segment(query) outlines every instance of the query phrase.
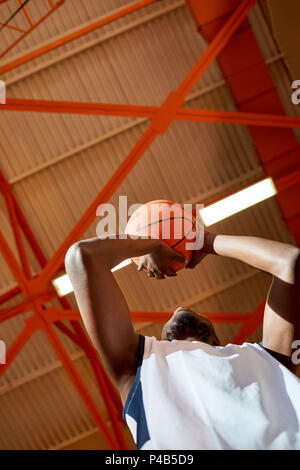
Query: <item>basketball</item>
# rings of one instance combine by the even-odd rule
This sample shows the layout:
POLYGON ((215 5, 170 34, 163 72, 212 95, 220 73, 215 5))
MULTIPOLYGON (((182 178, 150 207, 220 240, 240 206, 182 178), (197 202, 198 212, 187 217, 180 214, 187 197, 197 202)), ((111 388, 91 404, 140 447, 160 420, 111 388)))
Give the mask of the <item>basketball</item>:
MULTIPOLYGON (((126 234, 133 236, 147 237, 154 239, 159 239, 165 242, 177 252, 184 255, 186 259, 186 263, 172 262, 169 267, 173 272, 177 272, 186 266, 191 259, 193 251, 192 244, 199 240, 200 232, 200 228, 193 214, 185 209, 181 204, 166 200, 155 200, 147 203, 136 210, 130 218, 126 227, 126 234)), ((139 258, 133 258, 134 262, 139 266, 139 258)))

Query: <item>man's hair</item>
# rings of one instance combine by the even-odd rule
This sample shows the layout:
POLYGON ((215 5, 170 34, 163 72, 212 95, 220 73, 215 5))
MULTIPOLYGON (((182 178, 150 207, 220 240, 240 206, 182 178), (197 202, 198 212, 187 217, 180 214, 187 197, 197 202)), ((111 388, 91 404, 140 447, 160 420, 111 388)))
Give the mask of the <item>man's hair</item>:
POLYGON ((218 345, 219 341, 215 333, 213 326, 207 324, 196 317, 187 312, 180 315, 173 320, 170 325, 166 334, 166 338, 168 341, 177 340, 183 340, 188 337, 194 337, 208 344, 212 337, 214 345, 218 345))

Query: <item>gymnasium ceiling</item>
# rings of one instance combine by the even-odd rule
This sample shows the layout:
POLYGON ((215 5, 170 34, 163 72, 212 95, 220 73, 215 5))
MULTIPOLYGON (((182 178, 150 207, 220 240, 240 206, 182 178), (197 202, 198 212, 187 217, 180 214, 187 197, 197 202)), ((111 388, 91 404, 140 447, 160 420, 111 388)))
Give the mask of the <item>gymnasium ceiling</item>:
MULTIPOLYGON (((70 43, 12 70, 1 77, 7 83, 7 98, 18 98, 147 105, 160 105, 171 90, 175 90, 208 45, 197 32, 184 0, 162 0, 77 39, 70 43)), ((1 168, 12 186, 15 195, 48 260, 146 129, 148 120, 119 117, 10 112, 0 113, 1 142, 1 168)), ((119 195, 128 195, 128 205, 158 199, 205 203, 264 176, 246 126, 239 125, 173 122, 165 135, 154 142, 110 200, 116 205, 119 195)), ((0 448, 61 448, 96 431, 94 424, 50 346, 41 332, 35 335, 0 381, 0 408, 3 412, 1 418, 0 448)), ((137 272, 133 265, 118 271, 115 275, 128 301, 130 309, 136 311, 170 311, 180 305, 188 305, 203 312, 251 312, 267 295, 269 277, 241 263, 225 259, 207 258, 198 270, 181 272, 177 278, 158 283, 137 272)), ((1 66, 37 47, 130 3, 123 0, 90 0, 86 2, 67 0, 58 10, 17 46, 0 62, 1 66)), ((274 199, 270 199, 211 227, 213 231, 226 234, 248 234, 292 242, 274 199)), ((261 8, 257 4, 250 13, 249 19, 287 114, 300 115, 299 111, 290 101, 290 78, 285 63, 285 54, 275 41, 261 8)), ((233 100, 218 65, 214 62, 187 98, 187 105, 191 108, 235 110, 233 100)), ((96 389, 86 360, 81 351, 64 337, 64 343, 78 369, 96 398, 96 389)), ((23 315, 0 324, 0 337, 11 343, 24 324, 23 315)), ((2 258, 0 294, 15 286, 15 280, 2 258)), ((1 199, 1 227, 11 247, 17 255, 4 203, 1 199)), ((238 325, 217 325, 217 331, 223 343, 229 342, 238 329, 238 325)), ((159 335, 161 326, 137 323, 136 329, 148 335, 159 335)), ((16 32, 1 30, 1 49, 10 44, 16 32)), ((0 18, 6 18, 13 9, 12 0, 0 5, 0 18)), ((32 13, 41 16, 44 2, 31 0, 32 13)), ((94 237, 97 219, 83 237, 94 237)), ((40 269, 32 255, 30 265, 36 274, 40 269)), ((259 341, 261 333, 260 329, 248 341, 259 341)), ((16 300, 10 300, 6 306, 12 306, 16 300)), ((75 306, 72 293, 68 299, 75 306)), ((295 131, 299 143, 300 131, 295 131)))

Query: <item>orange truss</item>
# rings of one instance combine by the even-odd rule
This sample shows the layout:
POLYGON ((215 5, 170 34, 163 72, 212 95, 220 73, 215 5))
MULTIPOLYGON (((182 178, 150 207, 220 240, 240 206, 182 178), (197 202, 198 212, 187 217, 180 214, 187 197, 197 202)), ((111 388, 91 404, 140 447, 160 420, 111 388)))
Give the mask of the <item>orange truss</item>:
MULTIPOLYGON (((20 33, 20 36, 8 47, 2 52, 0 52, 0 59, 2 58, 20 42, 43 22, 61 6, 66 0, 57 0, 56 2, 51 0, 44 0, 48 5, 48 10, 46 14, 40 18, 37 22, 33 22, 27 10, 26 5, 26 0, 17 0, 19 4, 20 13, 22 13, 26 18, 28 25, 27 29, 23 29, 5 22, 0 22, 0 27, 5 27, 11 29, 20 33)), ((0 3, 5 3, 2 0, 0 3)))
MULTIPOLYGON (((238 112, 209 111, 182 108, 185 98, 216 57, 224 56, 229 47, 235 47, 237 32, 243 31, 249 12, 257 0, 230 1, 210 0, 210 8, 204 8, 204 0, 186 0, 199 29, 206 27, 205 33, 209 38, 210 44, 175 92, 171 92, 161 107, 60 102, 17 99, 9 99, 0 109, 4 110, 66 113, 119 115, 146 117, 151 120, 148 128, 51 258, 47 260, 22 212, 4 175, 0 172, 0 188, 5 198, 21 264, 19 264, 2 233, 0 231, 0 250, 19 286, 0 296, 0 304, 22 292, 25 300, 11 308, 2 308, 0 312, 0 322, 29 311, 34 313, 25 322, 25 327, 8 350, 7 364, 0 367, 1 377, 29 339, 39 329, 43 329, 101 432, 111 449, 125 449, 126 445, 120 424, 122 411, 120 399, 102 366, 81 325, 79 311, 71 309, 66 298, 58 299, 62 308, 54 307, 46 308, 45 304, 58 296, 48 283, 63 266, 65 254, 70 245, 81 238, 95 218, 97 206, 109 200, 157 136, 164 134, 173 120, 186 120, 244 124, 254 129, 253 138, 258 138, 273 127, 277 128, 276 133, 284 133, 283 138, 292 142, 287 151, 293 152, 292 127, 300 127, 300 119, 286 116, 269 106, 270 112, 265 114, 257 107, 246 107, 238 112), (112 425, 112 430, 109 429, 101 413, 73 365, 56 332, 54 326, 62 331, 84 350, 91 364, 112 425), (41 266, 40 275, 32 276, 22 237, 22 231, 41 266), (229 11, 221 11, 225 4, 230 6, 229 11), (67 327, 61 320, 67 320, 71 323, 67 327)), ((300 179, 299 166, 291 171, 279 171, 274 163, 281 161, 280 156, 272 155, 270 160, 265 159, 261 143, 259 156, 263 161, 267 173, 273 176, 278 193, 281 210, 296 239, 300 235, 299 209, 291 214, 285 212, 286 200, 293 198, 300 179)), ((56 42, 0 67, 0 74, 9 71, 98 27, 150 4, 156 0, 140 1, 92 25, 62 38, 60 43, 56 42)), ((207 315, 215 323, 241 323, 241 329, 232 342, 241 343, 256 330, 263 320, 264 301, 250 314, 216 313, 207 315)), ((160 312, 131 312, 132 321, 164 322, 170 317, 170 313, 160 312)), ((230 77, 233 92, 234 77, 230 77)), ((48 4, 53 7, 51 0, 48 4)), ((254 39, 249 36, 250 42, 254 39)))

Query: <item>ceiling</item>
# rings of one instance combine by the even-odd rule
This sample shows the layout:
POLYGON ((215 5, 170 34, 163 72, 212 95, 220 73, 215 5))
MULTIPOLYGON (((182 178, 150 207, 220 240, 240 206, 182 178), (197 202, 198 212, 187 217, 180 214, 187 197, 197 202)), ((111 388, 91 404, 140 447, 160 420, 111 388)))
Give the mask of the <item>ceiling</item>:
MULTIPOLYGON (((170 91, 176 89, 208 45, 197 32, 184 0, 162 0, 90 33, 4 74, 1 78, 7 85, 7 98, 18 98, 148 105, 161 105, 170 91)), ((12 112, 3 111, 0 115, 1 141, 1 167, 45 255, 49 259, 146 129, 148 120, 119 117, 12 112)), ((263 173, 247 128, 241 125, 173 122, 166 133, 154 142, 110 200, 117 206, 119 195, 128 195, 128 205, 158 199, 205 203, 262 177, 263 173)), ((1 418, 0 449, 63 448, 95 432, 96 427, 43 333, 37 332, 0 381, 0 398, 1 418)), ((158 283, 137 272, 133 265, 116 272, 115 276, 132 311, 170 311, 179 305, 189 305, 202 312, 251 312, 266 296, 270 280, 268 276, 237 261, 208 257, 197 270, 181 272, 177 278, 158 283)), ((80 27, 130 2, 122 0, 91 0, 87 2, 66 0, 60 8, 0 61, 0 67, 29 51, 80 27)), ((217 233, 253 235, 294 243, 274 199, 269 199, 212 227, 217 233)), ((290 80, 285 64, 285 55, 275 40, 261 8, 257 4, 250 13, 249 19, 287 114, 300 116, 300 112, 290 102, 290 80)), ((191 108, 235 110, 235 105, 218 65, 214 62, 187 98, 187 105, 191 108)), ((59 333, 68 352, 99 406, 103 408, 87 359, 76 345, 59 333)), ((0 324, 0 335, 9 346, 21 329, 28 314, 0 324)), ((0 259, 0 294, 15 286, 15 281, 4 260, 0 259)), ((17 254, 3 199, 0 203, 1 227, 13 251, 17 254)), ((230 342, 237 331, 238 325, 220 324, 215 327, 222 343, 230 342)), ((145 334, 159 336, 161 324, 137 324, 135 328, 145 334)), ((1 48, 7 47, 16 35, 15 31, 3 30, 1 34, 1 48)), ((42 1, 32 0, 29 8, 33 17, 44 14, 42 1)), ((13 9, 12 1, 0 5, 0 18, 7 18, 13 9)), ((95 236, 96 219, 83 238, 95 236)), ((38 263, 32 254, 30 260, 33 272, 39 273, 38 263)), ((259 341, 262 333, 259 329, 248 341, 259 341)), ((18 299, 8 301, 5 306, 12 306, 18 299)), ((76 309, 72 293, 68 299, 76 309)), ((298 129, 294 134, 300 143, 300 133, 298 129)))

